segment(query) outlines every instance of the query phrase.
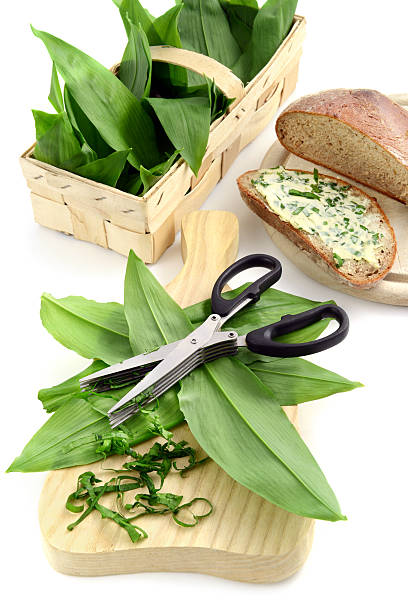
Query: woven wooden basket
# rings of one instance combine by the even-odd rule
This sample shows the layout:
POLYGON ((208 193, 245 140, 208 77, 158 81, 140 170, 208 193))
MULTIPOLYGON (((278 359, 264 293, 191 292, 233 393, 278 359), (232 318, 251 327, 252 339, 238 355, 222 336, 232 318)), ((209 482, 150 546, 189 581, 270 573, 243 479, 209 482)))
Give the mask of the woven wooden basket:
POLYGON ((32 156, 34 144, 20 158, 23 173, 30 189, 35 221, 42 225, 113 250, 127 256, 131 248, 147 263, 156 262, 164 251, 172 244, 185 214, 200 207, 217 183, 224 175, 241 150, 265 128, 283 102, 295 88, 305 29, 305 18, 296 16, 290 32, 271 60, 246 87, 229 69, 211 58, 187 50, 161 46, 151 48, 153 61, 165 62, 185 67, 213 79, 224 94, 235 99, 227 114, 212 124, 206 152, 197 178, 183 160, 178 160, 167 173, 142 197, 137 197, 36 160, 32 156))

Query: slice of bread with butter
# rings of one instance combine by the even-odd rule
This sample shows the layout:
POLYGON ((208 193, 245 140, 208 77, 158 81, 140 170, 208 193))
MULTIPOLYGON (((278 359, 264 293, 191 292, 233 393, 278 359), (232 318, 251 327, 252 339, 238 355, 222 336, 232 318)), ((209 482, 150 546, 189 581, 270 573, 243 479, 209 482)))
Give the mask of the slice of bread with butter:
POLYGON ((247 172, 237 179, 239 189, 244 202, 262 219, 291 240, 314 260, 349 284, 355 286, 370 287, 384 277, 392 267, 396 254, 396 244, 394 232, 386 216, 375 199, 357 188, 331 176, 319 174, 316 169, 312 172, 277 167, 247 172))

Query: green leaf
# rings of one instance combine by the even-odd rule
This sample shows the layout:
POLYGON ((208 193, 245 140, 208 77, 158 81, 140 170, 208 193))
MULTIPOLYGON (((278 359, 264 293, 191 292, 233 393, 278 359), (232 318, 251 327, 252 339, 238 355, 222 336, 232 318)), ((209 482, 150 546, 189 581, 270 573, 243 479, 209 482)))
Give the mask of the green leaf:
MULTIPOLYGON (((129 330, 123 305, 116 303, 100 303, 80 297, 55 298, 48 293, 42 296, 41 315, 43 325, 60 343, 83 356, 93 359, 100 359, 110 365, 133 355, 129 342, 129 330), (109 342, 105 342, 102 336, 106 327, 108 332, 109 342)), ((252 330, 278 320, 285 314, 295 314, 322 304, 270 288, 264 293, 260 300, 232 318, 224 328, 234 328, 241 336, 252 330)), ((211 300, 206 300, 183 310, 195 328, 199 325, 211 314, 211 300)), ((143 287, 142 280, 138 277, 146 271, 135 266, 135 257, 133 253, 128 259, 129 273, 129 280, 126 291, 139 295, 139 301, 144 292, 139 290, 138 282, 143 287), (131 278, 135 278, 133 287, 131 278)), ((290 341, 307 341, 315 339, 328 326, 328 319, 291 334, 290 341)), ((159 336, 155 341, 148 343, 152 333, 150 318, 146 320, 147 329, 143 325, 138 329, 136 313, 135 333, 143 334, 147 346, 135 347, 135 354, 159 347, 167 340, 159 336)), ((249 284, 245 284, 236 289, 225 293, 226 299, 231 299, 240 293, 249 284)), ((258 361, 262 356, 248 352, 248 363, 258 361)), ((144 299, 145 308, 150 298, 154 300, 154 296, 147 295, 144 299)), ((141 306, 140 313, 145 309, 141 306)))
POLYGON ((123 0, 118 4, 121 16, 127 33, 129 36, 130 27, 129 20, 136 26, 140 24, 146 34, 147 34, 154 20, 147 10, 142 6, 138 0, 123 0))
POLYGON ((41 319, 44 326, 55 339, 68 348, 87 358, 94 359, 99 359, 110 365, 131 357, 133 353, 129 343, 127 325, 123 313, 123 307, 115 302, 102 304, 76 296, 56 299, 49 294, 43 294, 41 304, 41 319))
POLYGON ((315 460, 271 393, 246 366, 233 359, 224 359, 205 366, 182 381, 182 388, 179 395, 180 407, 196 440, 210 457, 238 482, 274 504, 296 514, 332 521, 344 519, 336 498, 315 460), (202 406, 202 397, 207 398, 202 406))
POLYGON ((148 269, 134 253, 130 250, 127 266, 125 280, 124 308, 129 330, 129 342, 135 354, 151 351, 163 345, 181 339, 192 329, 186 317, 178 318, 179 310, 183 312, 148 269))
POLYGON ((66 85, 64 88, 64 102, 67 114, 70 122, 81 142, 86 142, 90 148, 94 151, 98 158, 104 158, 111 154, 113 150, 103 139, 98 131, 85 114, 77 103, 67 87, 66 85))
POLYGON ((64 111, 64 106, 61 88, 59 82, 58 75, 54 62, 52 66, 52 71, 50 91, 48 98, 50 102, 57 112, 60 113, 64 111))
POLYGON ((297 0, 267 0, 258 13, 254 20, 251 39, 245 51, 231 68, 238 77, 245 83, 251 80, 270 60, 288 33, 292 25, 294 15, 296 10, 297 0))
POLYGON ((225 114, 228 108, 235 99, 230 99, 226 97, 216 85, 214 80, 212 81, 206 77, 208 89, 208 94, 210 99, 211 109, 211 123, 217 119, 225 114))
POLYGON ((140 172, 132 175, 125 180, 125 182, 121 182, 120 189, 127 192, 132 194, 138 196, 142 190, 142 181, 140 172))
POLYGON ((32 110, 33 115, 35 122, 36 136, 37 142, 51 129, 53 128, 55 124, 63 119, 64 113, 55 114, 47 113, 43 111, 37 110, 32 110))
POLYGON ((138 99, 149 96, 151 84, 152 66, 149 43, 145 33, 140 24, 136 26, 131 21, 129 25, 128 42, 119 69, 119 79, 133 94, 138 99))
POLYGON ((240 49, 230 29, 228 20, 218 0, 184 0, 184 2, 179 21, 179 29, 183 48, 189 49, 211 57, 217 60, 226 66, 231 68, 237 61, 240 55, 240 49))
POLYGON ((224 115, 233 99, 228 99, 215 84, 215 81, 204 76, 202 84, 187 86, 173 86, 172 92, 173 96, 172 97, 182 98, 197 97, 208 97, 210 101, 211 111, 211 123, 223 115, 224 115))
POLYGON ((60 39, 49 34, 32 28, 34 34, 43 41, 50 55, 69 90, 84 113, 97 129, 105 141, 114 149, 119 151, 132 148, 128 161, 138 169, 141 164, 150 167, 160 162, 160 155, 156 145, 155 128, 152 120, 140 103, 112 72, 84 53, 60 39))
POLYGON ((209 99, 202 97, 196 97, 194 98, 168 99, 160 98, 151 98, 148 100, 175 149, 180 151, 181 156, 185 159, 193 171, 196 176, 199 169, 205 152, 208 141, 210 126, 211 113, 209 99))
POLYGON ((142 196, 156 183, 165 175, 172 166, 176 159, 180 153, 180 151, 175 151, 171 157, 166 161, 161 163, 150 169, 145 169, 142 165, 140 168, 140 179, 143 184, 143 189, 142 196))
MULTIPOLYGON (((179 5, 171 8, 165 13, 154 20, 147 33, 150 45, 168 45, 178 48, 182 47, 181 41, 178 28, 179 16, 183 5, 179 5)), ((182 67, 170 64, 159 62, 153 62, 153 76, 156 87, 159 83, 161 89, 170 93, 174 86, 187 86, 188 82, 188 74, 186 69, 182 67)))
MULTIPOLYGON (((180 407, 195 438, 206 452, 234 479, 271 502, 294 513, 333 521, 343 519, 337 500, 320 469, 297 432, 275 400, 273 395, 245 365, 234 359, 221 359, 212 364, 207 364, 181 381, 180 407)), ((176 304, 142 262, 131 252, 128 262, 125 284, 125 311, 129 326, 130 340, 133 349, 140 352, 146 344, 168 343, 183 337, 193 329, 183 310, 176 304)))
POLYGON ((75 135, 65 112, 55 115, 36 110, 32 110, 36 128, 36 136, 37 140, 33 155, 35 159, 66 170, 72 170, 79 165, 85 163, 87 159, 75 135))
POLYGON ((75 169, 76 173, 82 176, 100 183, 115 187, 118 180, 124 168, 130 152, 130 148, 129 150, 113 152, 108 156, 104 158, 96 160, 75 169))
POLYGON ((44 410, 48 413, 54 412, 63 406, 66 402, 80 394, 79 380, 83 377, 87 376, 107 366, 105 363, 99 360, 95 360, 83 371, 65 381, 50 388, 41 389, 38 393, 38 399, 42 402, 44 410))
MULTIPOLYGON (((108 419, 105 415, 108 408, 113 406, 117 399, 101 398, 95 400, 104 403, 104 412, 100 412, 94 408, 91 402, 93 398, 70 397, 58 408, 32 438, 23 450, 20 456, 15 459, 7 471, 12 472, 32 472, 45 471, 92 463, 103 458, 101 451, 102 444, 106 452, 106 443, 114 443, 117 433, 112 431, 108 419)), ((158 415, 164 427, 169 429, 174 427, 182 422, 183 417, 179 410, 177 395, 173 389, 160 398, 158 410, 158 415)), ((138 415, 127 421, 124 430, 131 446, 138 444, 152 437, 149 420, 143 415, 138 415)), ((113 444, 112 453, 116 450, 113 444)))
POLYGON ((181 40, 178 28, 179 16, 182 9, 182 4, 171 8, 162 15, 154 19, 152 26, 149 28, 148 35, 150 45, 157 45, 164 44, 179 48, 182 48, 181 40))
POLYGON ((289 358, 281 359, 277 358, 266 362, 255 362, 251 364, 250 369, 273 393, 281 406, 289 406, 319 399, 337 393, 348 391, 362 386, 361 383, 348 380, 339 375, 300 358, 289 358))
POLYGON ((174 7, 159 17, 155 17, 137 0, 113 0, 119 9, 128 37, 130 32, 130 22, 136 26, 140 25, 147 36, 150 45, 168 44, 172 46, 181 46, 180 39, 177 28, 177 16, 181 8, 174 7))
POLYGON ((55 412, 38 431, 24 448, 20 456, 16 458, 7 471, 19 471, 26 472, 52 470, 75 464, 80 465, 88 463, 95 454, 92 450, 92 443, 86 444, 76 444, 81 438, 85 440, 93 438, 97 447, 97 436, 108 432, 109 424, 107 418, 95 411, 86 401, 79 398, 75 398, 69 401, 55 412), (71 443, 76 448, 70 448, 71 443), (74 454, 74 459, 69 455, 74 454))
POLYGON ((251 39, 254 20, 257 15, 259 10, 257 0, 221 0, 221 4, 227 16, 232 33, 240 48, 241 52, 245 51, 251 39))

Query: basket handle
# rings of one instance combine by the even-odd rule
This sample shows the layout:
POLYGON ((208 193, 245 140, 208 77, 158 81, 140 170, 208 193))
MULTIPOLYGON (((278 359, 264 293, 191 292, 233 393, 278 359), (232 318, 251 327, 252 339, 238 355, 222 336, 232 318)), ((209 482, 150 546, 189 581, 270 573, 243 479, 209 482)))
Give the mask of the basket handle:
POLYGON ((228 68, 216 60, 196 52, 180 48, 164 45, 150 47, 151 55, 153 61, 173 64, 193 71, 214 80, 216 84, 226 97, 235 99, 235 105, 243 98, 245 91, 242 81, 228 68))

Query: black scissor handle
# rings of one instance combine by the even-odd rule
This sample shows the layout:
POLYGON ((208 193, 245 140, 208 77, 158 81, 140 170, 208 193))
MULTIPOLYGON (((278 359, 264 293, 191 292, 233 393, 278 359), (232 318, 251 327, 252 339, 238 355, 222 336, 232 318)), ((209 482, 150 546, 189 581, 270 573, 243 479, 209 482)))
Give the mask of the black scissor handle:
POLYGON ((246 336, 247 347, 253 352, 264 355, 276 357, 296 357, 308 355, 322 351, 332 347, 341 342, 347 335, 349 328, 349 320, 345 311, 336 305, 326 304, 298 314, 283 316, 280 321, 250 332, 246 336), (339 324, 338 329, 328 336, 308 342, 292 344, 273 341, 275 337, 302 329, 325 318, 334 318, 339 324))
POLYGON ((262 293, 280 279, 282 272, 282 268, 280 262, 274 257, 264 254, 253 254, 242 258, 235 262, 222 273, 216 282, 213 289, 211 299, 213 313, 224 317, 228 315, 245 300, 249 298, 253 302, 258 301, 262 293), (243 271, 255 267, 263 267, 269 269, 270 271, 255 281, 234 299, 227 300, 221 296, 222 289, 234 276, 243 271))

